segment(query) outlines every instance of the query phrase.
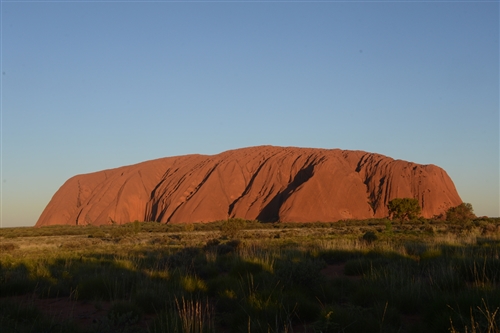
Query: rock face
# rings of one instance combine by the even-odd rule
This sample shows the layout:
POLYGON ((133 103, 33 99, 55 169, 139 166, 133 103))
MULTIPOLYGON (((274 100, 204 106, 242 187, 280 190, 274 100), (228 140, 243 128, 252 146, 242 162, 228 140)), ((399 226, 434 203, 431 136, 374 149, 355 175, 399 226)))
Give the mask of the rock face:
POLYGON ((235 217, 269 222, 273 221, 290 222, 336 221, 347 219, 362 219, 388 216, 387 203, 394 198, 418 198, 424 218, 440 214, 462 202, 451 179, 443 169, 433 165, 421 165, 361 151, 264 146, 227 151, 217 155, 190 155, 164 158, 127 166, 72 177, 57 191, 37 221, 36 226, 61 224, 74 225, 125 223, 136 220, 170 223, 208 222, 235 217))

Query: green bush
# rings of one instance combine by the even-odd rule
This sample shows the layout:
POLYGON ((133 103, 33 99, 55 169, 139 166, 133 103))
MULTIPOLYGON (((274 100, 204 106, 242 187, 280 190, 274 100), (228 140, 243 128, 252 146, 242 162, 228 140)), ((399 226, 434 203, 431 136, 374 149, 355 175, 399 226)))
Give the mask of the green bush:
POLYGON ((281 282, 284 285, 288 288, 300 287, 305 288, 311 288, 322 282, 323 277, 320 273, 321 269, 325 266, 325 261, 318 259, 302 258, 300 259, 284 259, 276 261, 275 275, 281 282))
POLYGON ((245 228, 246 221, 242 219, 236 218, 231 218, 223 222, 220 228, 221 234, 222 237, 228 239, 233 239, 238 237, 243 229, 245 228))
POLYGON ((388 202, 389 217, 390 216, 394 219, 406 220, 410 220, 415 218, 419 216, 421 212, 421 208, 419 204, 418 199, 410 198, 396 198, 388 202))
POLYGON ((147 314, 153 314, 157 313, 165 307, 166 299, 166 295, 165 295, 154 290, 143 290, 139 291, 136 291, 132 298, 135 305, 147 314))
POLYGON ((374 241, 378 240, 378 236, 372 231, 368 231, 362 235, 362 240, 369 244, 373 243, 374 241))
POLYGON ((470 222, 477 217, 474 214, 472 205, 469 203, 462 203, 456 207, 452 207, 447 210, 446 215, 446 219, 448 222, 457 223, 465 223, 470 222))

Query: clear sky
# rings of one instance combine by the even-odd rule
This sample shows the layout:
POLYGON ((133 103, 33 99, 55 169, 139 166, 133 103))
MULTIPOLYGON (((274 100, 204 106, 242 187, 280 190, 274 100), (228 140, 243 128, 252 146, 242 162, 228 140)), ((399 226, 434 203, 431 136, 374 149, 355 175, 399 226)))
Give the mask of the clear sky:
POLYGON ((1 182, 1 223, 3 227, 34 225, 54 193, 71 176, 163 157, 196 153, 214 154, 230 149, 260 145, 290 146, 362 150, 423 164, 435 164, 445 169, 453 180, 463 201, 472 203, 477 215, 499 216, 499 5, 498 1, 442 2, 396 1, 386 2, 284 1, 224 2, 106 1, 1 1, 1 182))

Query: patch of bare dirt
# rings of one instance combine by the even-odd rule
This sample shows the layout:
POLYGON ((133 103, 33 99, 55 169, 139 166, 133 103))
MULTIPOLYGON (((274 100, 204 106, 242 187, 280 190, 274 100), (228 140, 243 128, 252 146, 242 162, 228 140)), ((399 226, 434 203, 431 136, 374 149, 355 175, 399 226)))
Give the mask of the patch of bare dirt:
MULTIPOLYGON (((74 323, 79 327, 84 328, 95 327, 99 327, 109 322, 107 315, 112 306, 112 302, 96 301, 78 301, 65 297, 42 299, 30 296, 14 296, 7 298, 15 301, 24 306, 34 306, 44 315, 48 318, 52 318, 58 322, 69 321, 74 323)), ((141 321, 133 326, 139 328, 146 329, 154 316, 149 315, 143 315, 141 321)))
POLYGON ((360 280, 362 276, 353 276, 347 275, 344 273, 345 267, 345 263, 340 263, 342 264, 329 265, 320 271, 325 276, 330 279, 339 278, 345 278, 353 280, 360 280))

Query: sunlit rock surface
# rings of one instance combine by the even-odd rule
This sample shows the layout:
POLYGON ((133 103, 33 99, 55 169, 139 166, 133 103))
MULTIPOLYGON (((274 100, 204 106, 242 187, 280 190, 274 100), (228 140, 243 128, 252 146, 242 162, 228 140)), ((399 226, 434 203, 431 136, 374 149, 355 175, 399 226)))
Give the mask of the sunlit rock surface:
POLYGON ((388 216, 387 203, 394 198, 403 197, 417 198, 422 208, 422 215, 428 218, 443 213, 449 208, 463 203, 451 179, 444 170, 434 165, 421 165, 367 152, 335 149, 322 149, 264 146, 227 151, 216 155, 189 155, 163 158, 132 165, 72 177, 57 191, 37 221, 36 226, 57 225, 99 225, 115 223, 121 224, 137 220, 171 223, 209 222, 233 217, 263 221, 302 222, 324 221, 328 222, 349 219, 362 219, 388 216))

